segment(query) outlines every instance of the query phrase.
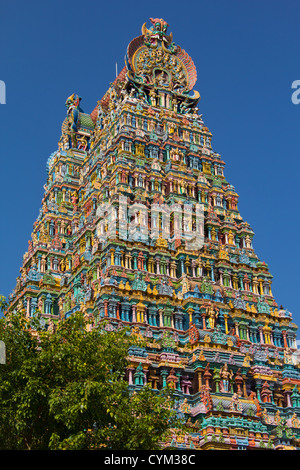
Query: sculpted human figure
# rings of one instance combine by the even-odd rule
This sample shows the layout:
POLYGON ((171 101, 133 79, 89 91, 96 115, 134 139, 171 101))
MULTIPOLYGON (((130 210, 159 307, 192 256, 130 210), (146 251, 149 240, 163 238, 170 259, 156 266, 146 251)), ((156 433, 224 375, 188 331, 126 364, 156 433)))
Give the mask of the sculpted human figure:
POLYGON ((209 322, 209 325, 211 329, 214 329, 216 324, 216 317, 217 319, 219 312, 218 314, 217 308, 216 310, 212 304, 209 304, 206 311, 209 322))
POLYGON ((232 397, 231 403, 230 405, 230 409, 233 411, 241 411, 240 403, 239 402, 239 398, 237 393, 234 393, 232 397))
POLYGON ((221 382, 223 390, 221 391, 228 392, 229 390, 229 382, 233 375, 233 372, 230 370, 228 370, 228 367, 226 362, 222 368, 221 368, 220 372, 221 382))

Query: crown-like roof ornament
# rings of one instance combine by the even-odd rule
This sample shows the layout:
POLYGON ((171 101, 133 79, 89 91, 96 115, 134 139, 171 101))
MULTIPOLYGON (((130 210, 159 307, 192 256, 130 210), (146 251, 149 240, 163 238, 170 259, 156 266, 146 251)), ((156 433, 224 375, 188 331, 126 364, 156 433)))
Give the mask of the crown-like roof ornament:
MULTIPOLYGON (((130 42, 127 49, 125 60, 127 72, 127 77, 132 83, 146 87, 154 87, 157 89, 164 89, 172 94, 175 94, 184 98, 192 91, 197 79, 197 74, 195 65, 189 55, 178 45, 174 45, 172 32, 167 36, 168 23, 165 20, 156 18, 150 18, 152 25, 148 30, 145 22, 142 27, 142 35, 137 37, 130 42)), ((200 97, 199 93, 195 91, 193 94, 188 97, 198 101, 200 97)))
POLYGON ((115 107, 115 102, 122 99, 125 95, 130 95, 155 108, 160 107, 169 109, 179 114, 198 113, 197 105, 200 99, 200 93, 193 89, 197 79, 197 72, 193 61, 186 51, 173 42, 173 34, 168 32, 168 24, 163 18, 150 18, 151 25, 148 29, 146 22, 142 26, 140 36, 136 37, 129 43, 125 56, 125 65, 100 101, 100 106, 95 107, 91 115, 93 122, 96 123, 100 111, 105 114, 115 107))

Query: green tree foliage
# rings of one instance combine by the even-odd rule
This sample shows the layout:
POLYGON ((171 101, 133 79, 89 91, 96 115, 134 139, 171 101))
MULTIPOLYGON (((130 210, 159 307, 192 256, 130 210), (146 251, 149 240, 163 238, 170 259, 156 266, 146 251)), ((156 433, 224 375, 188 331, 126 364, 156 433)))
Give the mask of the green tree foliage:
POLYGON ((5 297, 1 295, 0 296, 0 314, 4 312, 7 307, 7 302, 5 297))
POLYGON ((27 319, 20 313, 10 314, 6 317, 0 319, 0 340, 4 340, 6 347, 6 365, 0 365, 0 449, 102 449, 159 449, 161 441, 168 432, 170 427, 179 427, 180 424, 173 409, 173 399, 168 388, 156 393, 146 385, 137 392, 131 392, 124 377, 124 373, 127 363, 128 347, 135 341, 125 328, 117 331, 109 332, 100 326, 89 331, 83 315, 79 312, 58 323, 55 332, 46 331, 38 318, 27 319))

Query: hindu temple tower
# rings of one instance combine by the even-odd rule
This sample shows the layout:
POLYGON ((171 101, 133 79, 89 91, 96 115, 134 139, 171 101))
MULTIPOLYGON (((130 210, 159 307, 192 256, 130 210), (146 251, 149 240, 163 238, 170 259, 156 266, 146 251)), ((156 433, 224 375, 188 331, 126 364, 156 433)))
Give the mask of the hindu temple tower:
POLYGON ((138 390, 148 382, 155 391, 168 385, 176 391, 178 412, 186 416, 189 432, 182 434, 174 432, 170 445, 180 448, 207 449, 264 449, 299 448, 300 426, 299 360, 296 343, 297 326, 292 322, 292 314, 278 305, 272 294, 272 278, 267 264, 259 259, 253 247, 253 231, 238 211, 238 195, 224 173, 225 163, 212 146, 212 135, 199 112, 200 94, 194 88, 197 78, 196 66, 186 51, 174 43, 165 20, 150 18, 151 28, 144 24, 140 35, 128 44, 123 69, 91 112, 83 112, 79 95, 73 94, 66 101, 67 112, 58 146, 47 161, 47 179, 40 209, 14 290, 9 298, 9 310, 22 310, 29 319, 39 311, 49 328, 81 309, 92 321, 92 327, 105 320, 110 330, 129 325, 132 333, 146 339, 147 347, 130 349, 130 362, 126 375, 130 388, 138 390))

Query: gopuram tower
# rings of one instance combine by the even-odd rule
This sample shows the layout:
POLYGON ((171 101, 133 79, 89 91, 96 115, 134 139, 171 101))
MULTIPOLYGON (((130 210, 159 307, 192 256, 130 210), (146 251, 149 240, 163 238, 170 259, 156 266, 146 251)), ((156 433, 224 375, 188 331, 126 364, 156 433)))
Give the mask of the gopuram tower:
POLYGON ((183 449, 265 449, 300 448, 300 375, 296 339, 297 327, 292 321, 292 314, 277 304, 271 291, 272 277, 266 263, 258 259, 252 244, 254 232, 238 211, 238 195, 224 174, 224 161, 212 148, 212 135, 198 111, 200 96, 194 89, 197 77, 195 65, 187 53, 173 39, 164 20, 151 18, 151 28, 143 25, 142 34, 131 41, 127 49, 124 67, 90 115, 82 110, 80 97, 73 93, 66 101, 67 112, 57 150, 47 160, 47 180, 41 206, 14 290, 9 299, 9 311, 21 310, 29 318, 39 312, 48 328, 81 309, 92 321, 92 327, 105 320, 108 330, 129 326, 132 333, 145 338, 148 347, 130 349, 130 364, 126 372, 129 387, 138 390, 148 382, 155 391, 168 385, 174 389, 178 400, 178 412, 185 416, 189 432, 173 436, 168 444, 183 449))

